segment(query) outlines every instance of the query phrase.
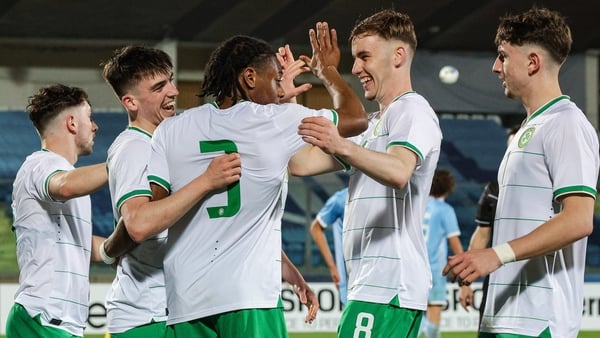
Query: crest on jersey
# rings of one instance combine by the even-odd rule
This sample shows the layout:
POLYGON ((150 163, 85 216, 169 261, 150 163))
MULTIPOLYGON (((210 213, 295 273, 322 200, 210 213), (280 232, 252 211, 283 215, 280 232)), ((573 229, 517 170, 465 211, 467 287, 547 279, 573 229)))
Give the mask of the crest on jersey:
POLYGON ((535 127, 531 127, 526 130, 523 133, 519 139, 518 143, 518 147, 520 148, 524 148, 528 143, 531 139, 535 131, 535 127))

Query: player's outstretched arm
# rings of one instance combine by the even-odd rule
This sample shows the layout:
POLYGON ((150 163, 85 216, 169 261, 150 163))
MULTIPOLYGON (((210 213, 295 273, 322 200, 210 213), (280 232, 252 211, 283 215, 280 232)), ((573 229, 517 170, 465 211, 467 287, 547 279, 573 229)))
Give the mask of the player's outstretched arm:
POLYGON ((241 162, 239 154, 231 153, 215 157, 208 166, 207 170, 175 193, 161 199, 153 188, 153 200, 129 211, 125 204, 120 208, 130 237, 138 243, 169 228, 195 205, 215 190, 222 189, 240 180, 241 174, 241 162))
POLYGON ((284 251, 281 252, 282 264, 282 277, 284 281, 290 284, 298 297, 301 303, 308 307, 308 311, 304 321, 307 323, 312 323, 316 318, 319 307, 318 298, 306 282, 301 274, 284 252, 284 251))
POLYGON ((71 170, 58 172, 50 178, 48 185, 48 190, 51 196, 56 200, 63 201, 90 194, 101 188, 108 180, 108 174, 105 162, 97 164, 84 166, 71 170))
POLYGON ((201 201, 207 194, 214 190, 223 188, 239 180, 241 173, 241 163, 239 154, 233 153, 219 156, 214 158, 205 172, 193 180, 176 193, 170 195, 155 184, 151 184, 153 195, 152 201, 143 196, 132 198, 123 203, 120 210, 122 215, 114 231, 100 247, 100 253, 104 262, 108 264, 114 264, 116 259, 134 249, 137 244, 169 228, 197 203, 201 201))
POLYGON ((343 137, 355 136, 367 129, 368 125, 367 115, 360 99, 351 87, 342 77, 337 68, 340 62, 340 51, 337 39, 337 33, 335 29, 330 30, 327 22, 318 22, 315 29, 309 29, 309 37, 313 54, 311 58, 307 56, 300 56, 300 60, 302 60, 323 83, 332 98, 334 108, 339 114, 339 122, 337 126, 340 133, 343 137))
POLYGON ((561 201, 562 209, 558 214, 529 233, 523 236, 505 243, 500 243, 491 248, 472 250, 450 257, 446 266, 443 271, 443 275, 448 275, 452 281, 457 280, 465 284, 469 284, 474 281, 489 274, 503 265, 511 262, 549 254, 591 234, 593 227, 593 218, 594 198, 588 195, 578 194, 572 194, 564 197, 561 201))

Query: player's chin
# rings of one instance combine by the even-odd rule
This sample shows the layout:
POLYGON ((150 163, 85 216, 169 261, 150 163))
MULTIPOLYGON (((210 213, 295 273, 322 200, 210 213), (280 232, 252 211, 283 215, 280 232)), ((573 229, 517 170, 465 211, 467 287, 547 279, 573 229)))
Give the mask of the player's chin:
POLYGON ((93 150, 93 148, 91 144, 90 147, 87 147, 81 150, 79 155, 88 155, 92 154, 93 150))
POLYGON ((176 110, 174 109, 162 109, 162 114, 163 118, 168 118, 174 116, 176 114, 176 110))
POLYGON ((375 94, 374 94, 370 92, 365 90, 364 94, 364 98, 369 101, 372 101, 376 99, 375 94))

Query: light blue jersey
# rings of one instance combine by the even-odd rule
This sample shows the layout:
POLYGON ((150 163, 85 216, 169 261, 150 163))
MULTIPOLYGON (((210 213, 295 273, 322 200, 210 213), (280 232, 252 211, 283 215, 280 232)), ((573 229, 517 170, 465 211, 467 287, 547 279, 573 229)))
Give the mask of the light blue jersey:
POLYGON ((343 252, 342 236, 345 205, 347 198, 348 189, 344 188, 331 195, 319 212, 316 217, 319 223, 325 228, 331 226, 334 244, 334 257, 340 278, 339 289, 341 303, 345 306, 347 298, 347 278, 343 252))
POLYGON ((446 301, 446 277, 442 276, 442 269, 447 264, 448 254, 448 238, 460 235, 460 230, 458 224, 457 217, 453 207, 445 201, 429 196, 427 200, 426 209, 423 224, 423 232, 425 237, 432 276, 433 286, 430 292, 429 303, 436 304, 445 305, 446 301))

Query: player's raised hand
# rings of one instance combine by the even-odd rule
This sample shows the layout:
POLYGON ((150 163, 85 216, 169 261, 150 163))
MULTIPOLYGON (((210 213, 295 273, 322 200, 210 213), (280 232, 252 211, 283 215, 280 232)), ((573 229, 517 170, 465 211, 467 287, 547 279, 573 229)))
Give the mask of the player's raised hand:
POLYGON ((287 102, 292 103, 296 103, 296 97, 312 88, 312 84, 306 83, 296 86, 294 82, 295 78, 302 73, 310 71, 310 68, 301 60, 295 60, 289 45, 284 46, 279 48, 276 54, 278 60, 282 68, 283 73, 281 81, 281 86, 285 93, 284 97, 279 101, 283 103, 287 102))
POLYGON ((311 58, 304 56, 300 56, 300 59, 306 63, 317 77, 322 78, 322 72, 328 67, 333 67, 337 69, 340 62, 341 54, 337 39, 337 33, 335 29, 329 29, 328 22, 317 22, 316 29, 309 29, 309 37, 313 54, 311 58))

